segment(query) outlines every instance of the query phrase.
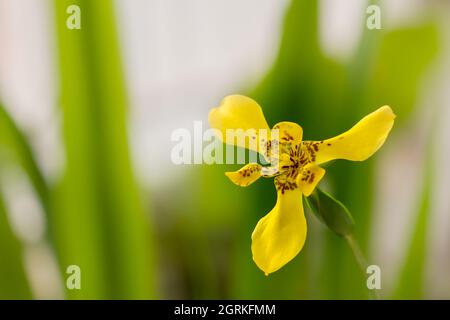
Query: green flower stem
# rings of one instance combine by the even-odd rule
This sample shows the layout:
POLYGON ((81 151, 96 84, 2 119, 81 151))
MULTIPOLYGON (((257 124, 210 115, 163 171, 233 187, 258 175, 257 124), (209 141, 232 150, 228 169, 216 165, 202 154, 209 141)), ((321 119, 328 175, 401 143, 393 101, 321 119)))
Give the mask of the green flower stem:
MULTIPOLYGON (((357 263, 361 271, 365 276, 368 265, 367 261, 363 254, 359 245, 353 233, 343 236, 346 241, 346 242, 350 248, 357 263)), ((379 296, 376 290, 369 290, 369 294, 372 300, 379 300, 379 296)))

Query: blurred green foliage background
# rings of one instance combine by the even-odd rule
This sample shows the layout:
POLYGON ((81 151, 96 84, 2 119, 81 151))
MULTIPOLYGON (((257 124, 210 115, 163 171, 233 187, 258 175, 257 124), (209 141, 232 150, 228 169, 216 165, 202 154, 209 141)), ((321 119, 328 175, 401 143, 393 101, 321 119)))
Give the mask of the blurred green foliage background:
MULTIPOLYGON (((343 240, 322 226, 307 212, 309 238, 301 254, 281 270, 267 277, 253 264, 250 248, 250 236, 258 220, 273 207, 276 199, 271 179, 262 181, 242 190, 230 183, 223 174, 234 166, 187 166, 185 176, 165 190, 166 197, 147 190, 137 182, 131 156, 127 116, 129 106, 113 0, 54 0, 56 50, 59 85, 58 111, 61 116, 61 130, 65 161, 64 172, 55 182, 46 179, 36 159, 27 135, 13 119, 4 106, 0 105, 0 175, 9 170, 17 170, 26 176, 45 215, 46 228, 45 240, 56 258, 61 286, 65 288, 66 268, 73 263, 82 269, 82 290, 64 290, 63 297, 70 299, 229 298, 263 299, 368 299, 365 277, 360 272, 348 247, 343 240), (74 2, 82 8, 82 29, 74 33, 66 27, 66 8, 74 2)), ((417 113, 416 107, 425 74, 443 52, 439 23, 432 15, 411 26, 393 29, 370 30, 364 27, 359 43, 351 59, 345 62, 325 55, 319 40, 319 1, 292 0, 286 10, 281 30, 281 40, 275 62, 255 87, 244 86, 241 91, 262 104, 269 125, 285 120, 299 122, 303 127, 306 139, 323 139, 344 131, 369 112, 384 104, 390 104, 397 115, 393 136, 399 135, 417 113)), ((423 181, 420 194, 413 200, 411 234, 402 254, 398 275, 388 290, 380 291, 383 298, 427 298, 425 271, 429 233, 434 171, 434 131, 427 133, 428 151, 424 154, 423 181)), ((374 263, 369 244, 372 237, 375 185, 379 168, 376 156, 363 163, 336 162, 329 169, 324 186, 348 207, 355 217, 357 237, 370 263, 374 263)), ((36 298, 29 279, 32 269, 25 267, 23 243, 10 225, 4 195, 0 192, 0 298, 25 299, 36 298)), ((156 190, 161 181, 150 181, 156 190)), ((442 298, 450 298, 450 286, 442 298)))

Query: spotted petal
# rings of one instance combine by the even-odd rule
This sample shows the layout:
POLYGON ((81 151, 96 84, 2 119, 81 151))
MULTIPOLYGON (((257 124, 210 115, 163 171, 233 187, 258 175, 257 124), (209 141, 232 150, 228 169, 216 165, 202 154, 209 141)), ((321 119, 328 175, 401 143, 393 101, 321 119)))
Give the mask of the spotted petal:
POLYGON ((261 174, 262 166, 256 163, 252 163, 247 165, 236 171, 232 172, 226 172, 225 175, 234 183, 239 186, 245 187, 251 184, 257 180, 261 177, 261 174))
POLYGON ((301 126, 296 123, 292 122, 288 122, 286 121, 284 122, 280 122, 273 126, 273 130, 279 130, 279 138, 281 142, 297 142, 297 143, 301 142, 303 134, 303 130, 301 126))
POLYGON ((355 161, 361 161, 365 160, 374 154, 384 143, 394 123, 395 115, 389 106, 384 106, 365 117, 349 130, 333 138, 318 142, 305 142, 306 145, 310 145, 313 154, 312 159, 314 159, 316 164, 320 164, 335 159, 343 159, 355 161))
POLYGON ((305 166, 297 177, 297 184, 302 191, 305 196, 309 196, 314 190, 325 174, 325 170, 322 168, 314 164, 310 164, 305 166))
POLYGON ((297 188, 293 190, 278 191, 277 196, 278 196, 276 205, 267 215, 260 219, 252 235, 252 247, 253 259, 259 268, 267 275, 276 271, 282 267, 296 256, 302 250, 306 237, 307 227, 302 204, 302 197, 301 190, 297 188))

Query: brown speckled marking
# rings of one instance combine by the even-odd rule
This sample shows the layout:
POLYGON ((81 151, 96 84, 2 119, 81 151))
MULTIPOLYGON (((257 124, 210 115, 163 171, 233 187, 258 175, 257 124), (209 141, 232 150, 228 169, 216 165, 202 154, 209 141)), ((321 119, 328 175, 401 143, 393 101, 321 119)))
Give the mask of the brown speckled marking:
POLYGON ((260 171, 260 167, 257 165, 252 165, 240 170, 239 171, 238 173, 244 178, 249 177, 254 173, 260 171))
POLYGON ((282 193, 282 194, 286 193, 284 192, 290 190, 294 190, 298 187, 296 182, 291 180, 292 179, 286 179, 288 178, 282 175, 280 176, 275 177, 275 183, 276 189, 282 193))
MULTIPOLYGON (((320 146, 326 143, 329 147, 332 143, 327 143, 323 140, 319 141, 296 141, 293 136, 284 130, 280 140, 268 140, 264 145, 264 151, 268 159, 275 157, 280 160, 279 166, 275 168, 273 172, 276 176, 274 180, 276 188, 279 191, 283 194, 288 191, 294 190, 299 187, 296 182, 299 174, 301 174, 301 181, 304 183, 312 184, 316 178, 315 173, 310 170, 303 170, 304 167, 316 161, 316 153, 324 146, 320 146), (272 154, 275 146, 278 146, 279 155, 272 154), (275 169, 279 167, 279 171, 275 169)), ((265 167, 263 170, 263 176, 270 176, 272 172, 269 167, 265 167)))
POLYGON ((293 136, 292 136, 286 131, 282 132, 284 133, 283 139, 287 140, 288 141, 292 141, 294 140, 293 136))
POLYGON ((322 142, 306 141, 302 143, 302 149, 304 150, 305 156, 310 161, 306 161, 305 165, 308 163, 315 162, 316 158, 316 154, 319 150, 319 146, 321 143, 322 142))

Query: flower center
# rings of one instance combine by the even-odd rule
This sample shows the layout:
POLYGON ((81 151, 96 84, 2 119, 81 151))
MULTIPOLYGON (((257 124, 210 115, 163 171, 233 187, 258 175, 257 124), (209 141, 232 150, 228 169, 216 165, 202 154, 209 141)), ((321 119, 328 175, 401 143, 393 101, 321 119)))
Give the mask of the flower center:
POLYGON ((316 156, 315 155, 319 148, 318 145, 324 142, 316 142, 307 141, 293 144, 280 144, 280 153, 281 153, 279 165, 281 173, 279 176, 275 177, 275 188, 283 193, 288 190, 294 190, 298 187, 297 182, 297 178, 300 173, 301 177, 301 180, 307 182, 315 179, 314 175, 310 170, 304 169, 305 166, 315 161, 316 156))

